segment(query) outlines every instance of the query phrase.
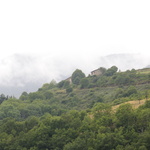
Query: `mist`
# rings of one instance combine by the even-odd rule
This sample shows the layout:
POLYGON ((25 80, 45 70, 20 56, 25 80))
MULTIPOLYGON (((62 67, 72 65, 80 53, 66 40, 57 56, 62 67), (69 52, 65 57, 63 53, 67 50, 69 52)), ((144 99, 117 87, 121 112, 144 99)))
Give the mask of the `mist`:
POLYGON ((0 60, 0 67, 1 71, 0 78, 0 93, 2 93, 6 95, 12 95, 16 97, 19 97, 23 91, 30 92, 36 91, 45 83, 50 83, 53 78, 57 82, 58 82, 67 78, 70 77, 75 69, 81 69, 86 75, 90 74, 92 70, 102 67, 108 68, 114 65, 118 67, 119 70, 123 71, 133 69, 138 69, 143 68, 149 65, 150 61, 147 56, 142 55, 138 54, 113 54, 105 56, 92 56, 88 55, 84 56, 79 55, 73 56, 69 55, 63 56, 59 55, 55 56, 45 55, 21 54, 17 53, 19 54, 14 54, 4 58, 0 60))

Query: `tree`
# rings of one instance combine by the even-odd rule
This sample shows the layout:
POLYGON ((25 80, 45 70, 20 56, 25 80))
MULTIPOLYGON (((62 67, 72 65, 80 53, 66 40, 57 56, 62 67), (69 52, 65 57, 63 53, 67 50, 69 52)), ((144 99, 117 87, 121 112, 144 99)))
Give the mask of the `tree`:
POLYGON ((44 85, 40 88, 39 88, 38 92, 39 91, 47 90, 55 88, 57 84, 55 80, 53 80, 48 84, 49 83, 42 84, 44 85))
POLYGON ((21 100, 27 100, 28 98, 28 93, 27 92, 23 92, 19 98, 21 100))
POLYGON ((15 105, 8 103, 6 103, 0 107, 0 119, 4 119, 5 118, 10 117, 18 119, 20 118, 20 111, 15 107, 17 106, 13 106, 15 105))
POLYGON ((69 81, 65 81, 64 84, 63 88, 64 87, 65 88, 69 87, 70 83, 69 81))
POLYGON ((0 104, 5 100, 7 100, 7 96, 6 98, 4 94, 1 94, 0 97, 0 104))
POLYGON ((127 97, 133 94, 136 94, 137 92, 137 91, 136 87, 132 86, 130 86, 124 94, 125 97, 127 97))
POLYGON ((120 88, 119 87, 116 91, 115 98, 119 98, 123 97, 124 90, 120 88))
POLYGON ((125 74, 120 74, 122 73, 118 74, 115 80, 115 83, 118 85, 125 85, 129 84, 131 80, 129 76, 125 74))
POLYGON ((81 70, 77 69, 73 72, 71 79, 72 79, 73 84, 79 85, 79 84, 81 80, 81 79, 85 77, 85 75, 81 70))
POLYGON ((65 80, 60 81, 57 85, 59 87, 57 88, 62 88, 64 86, 65 82, 65 80))
POLYGON ((145 102, 144 108, 150 108, 150 101, 149 100, 145 102))
POLYGON ((110 116, 111 114, 111 109, 110 105, 102 103, 96 103, 93 108, 93 112, 94 116, 96 119, 101 117, 104 116, 110 116))
POLYGON ((89 80, 87 78, 83 78, 83 80, 82 78, 80 82, 81 86, 81 89, 86 88, 87 88, 89 84, 89 80))
POLYGON ((32 101, 36 99, 44 99, 44 97, 41 93, 35 92, 31 93, 29 93, 29 99, 32 101))
POLYGON ((50 82, 49 87, 50 89, 55 88, 57 84, 55 80, 54 79, 50 82))
POLYGON ((127 128, 127 127, 132 126, 135 122, 135 117, 134 112, 132 108, 131 104, 124 104, 122 105, 117 109, 116 116, 119 122, 119 125, 124 126, 127 128))
POLYGON ((73 91, 72 87, 68 86, 66 89, 66 93, 69 93, 73 91))
POLYGON ((63 80, 57 84, 58 88, 67 88, 70 84, 70 82, 65 80, 63 80))
POLYGON ((139 111, 137 111, 136 120, 136 125, 138 132, 142 132, 143 133, 148 127, 149 129, 150 117, 150 110, 148 109, 143 109, 139 111))
POLYGON ((97 84, 98 86, 102 87, 106 86, 108 81, 108 77, 104 76, 102 76, 98 79, 97 84))
POLYGON ((45 99, 51 99, 53 97, 53 93, 49 90, 50 91, 45 91, 44 94, 45 99))
POLYGON ((105 73, 106 76, 112 76, 113 74, 117 72, 118 68, 116 66, 112 66, 112 67, 108 69, 105 73))

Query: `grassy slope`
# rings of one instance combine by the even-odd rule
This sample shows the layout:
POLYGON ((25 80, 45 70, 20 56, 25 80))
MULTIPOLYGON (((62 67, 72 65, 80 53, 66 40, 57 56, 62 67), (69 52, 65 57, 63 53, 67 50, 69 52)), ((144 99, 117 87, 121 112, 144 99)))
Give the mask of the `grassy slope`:
MULTIPOLYGON (((73 92, 69 93, 65 93, 67 92, 63 89, 54 89, 50 90, 54 93, 55 100, 50 102, 51 104, 56 103, 54 104, 60 105, 61 108, 65 108, 72 109, 81 110, 89 108, 93 108, 92 107, 95 103, 100 102, 99 100, 99 98, 102 98, 102 100, 101 102, 108 103, 112 103, 115 99, 116 90, 120 87, 117 86, 112 86, 114 87, 98 87, 87 89, 83 89, 75 88, 74 87, 73 92)), ((143 91, 149 89, 149 84, 143 84, 141 85, 136 85, 136 89, 139 91, 143 91)), ((126 98, 122 98, 122 100, 120 100, 120 103, 127 101, 129 101, 134 100, 134 96, 133 98, 128 98, 128 97, 126 98)), ((129 86, 124 86, 123 89, 127 89, 128 87, 129 86)), ((113 106, 115 104, 114 102, 113 106)))
MULTIPOLYGON (((64 87, 60 88, 56 86, 55 86, 51 88, 51 85, 47 83, 42 86, 35 94, 37 94, 44 95, 45 91, 53 94, 53 98, 43 99, 40 103, 48 106, 49 105, 52 110, 52 112, 61 110, 67 112, 65 111, 72 110, 84 110, 93 108, 93 106, 97 103, 108 103, 113 106, 113 105, 117 105, 128 101, 132 101, 138 99, 138 94, 134 94, 126 97, 124 96, 116 97, 118 89, 120 89, 124 92, 126 92, 131 85, 126 84, 128 85, 116 86, 115 84, 101 87, 96 87, 90 88, 80 89, 80 84, 79 86, 71 85, 73 89, 73 91, 69 93, 67 93, 64 87)), ((144 75, 145 71, 150 71, 150 69, 142 69, 137 71, 139 71, 139 73, 143 71, 144 72, 140 77, 140 75, 135 78, 136 81, 137 79, 137 83, 133 85, 137 90, 137 92, 142 96, 139 98, 144 99, 145 93, 146 90, 149 94, 150 92, 150 85, 148 81, 147 83, 147 76, 145 77, 144 75)), ((31 102, 35 102, 41 99, 41 98, 34 99, 33 101, 31 98, 31 102)), ((29 102, 30 100, 30 94, 28 98, 29 102)), ((118 106, 114 106, 114 108, 116 107, 118 106)), ((96 84, 95 81, 94 84, 96 84)))
POLYGON ((141 69, 137 70, 137 73, 146 74, 150 73, 150 68, 144 68, 146 69, 141 69))
POLYGON ((129 103, 130 104, 131 104, 133 109, 135 109, 142 105, 146 102, 146 99, 141 100, 140 101, 138 100, 130 101, 123 103, 122 103, 118 105, 112 106, 112 110, 114 111, 118 110, 116 109, 119 108, 120 105, 129 103))

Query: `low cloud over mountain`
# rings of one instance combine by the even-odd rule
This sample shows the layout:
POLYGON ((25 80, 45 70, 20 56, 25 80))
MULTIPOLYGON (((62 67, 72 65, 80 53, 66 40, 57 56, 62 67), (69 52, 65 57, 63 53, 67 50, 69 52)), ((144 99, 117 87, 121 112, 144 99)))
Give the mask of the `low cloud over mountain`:
POLYGON ((0 67, 1 71, 0 78, 0 93, 17 96, 17 97, 24 91, 30 92, 35 91, 43 84, 47 82, 49 82, 53 79, 54 79, 58 82, 70 76, 75 69, 78 68, 80 69, 88 75, 91 71, 100 67, 104 67, 108 68, 112 66, 112 65, 116 65, 119 69, 123 71, 129 69, 136 68, 134 69, 143 68, 150 64, 148 57, 144 56, 139 55, 141 54, 114 54, 106 56, 101 57, 99 56, 92 58, 84 56, 72 57, 67 56, 65 57, 57 56, 57 57, 45 55, 31 55, 15 54, 8 57, 4 58, 0 60, 0 67))

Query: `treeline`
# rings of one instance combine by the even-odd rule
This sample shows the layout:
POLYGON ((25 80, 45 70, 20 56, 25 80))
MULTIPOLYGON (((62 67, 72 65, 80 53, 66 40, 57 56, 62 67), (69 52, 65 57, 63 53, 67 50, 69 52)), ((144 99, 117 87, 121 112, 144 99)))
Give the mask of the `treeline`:
POLYGON ((23 121, 17 121, 16 119, 8 118, 4 119, 0 121, 0 149, 3 150, 39 150, 103 150, 149 150, 150 148, 150 101, 147 101, 144 105, 139 108, 135 110, 128 104, 121 105, 116 112, 112 112, 111 107, 107 104, 97 103, 93 108, 89 114, 89 111, 73 111, 73 110, 67 113, 60 116, 53 116, 47 113, 41 117, 32 116, 23 121))
MULTIPOLYGON (((135 70, 135 69, 124 71, 126 72, 124 72, 119 71, 118 73, 118 68, 115 66, 113 66, 107 69, 102 67, 99 68, 101 75, 90 75, 87 77, 84 76, 86 75, 82 72, 83 71, 78 69, 74 71, 71 77, 73 85, 75 86, 75 85, 82 89, 85 88, 101 87, 112 86, 124 86, 133 85, 150 83, 150 72, 148 73, 141 73, 135 70)), ((63 87, 66 88, 68 84, 69 86, 69 81, 64 80, 59 83, 58 82, 58 87, 61 88, 63 87)))
POLYGON ((149 73, 143 74, 137 73, 137 71, 133 69, 131 71, 121 72, 117 72, 118 68, 115 66, 111 66, 113 67, 107 69, 103 68, 100 68, 102 73, 100 76, 91 76, 85 77, 85 75, 82 71, 78 69, 74 71, 71 77, 72 81, 71 83, 68 81, 64 80, 58 83, 57 84, 54 80, 49 83, 44 84, 41 88, 39 88, 37 92, 27 93, 28 92, 23 92, 19 99, 14 99, 16 98, 6 96, 2 94, 0 97, 0 119, 4 119, 8 117, 12 117, 18 120, 23 120, 31 116, 36 116, 40 117, 46 113, 49 113, 54 116, 59 116, 71 110, 80 110, 78 111, 90 109, 97 103, 110 103, 113 105, 119 104, 127 101, 134 100, 148 99, 150 95, 149 94, 150 90, 149 79, 149 73), (125 80, 124 76, 128 77, 128 80, 125 80), (121 84, 117 85, 118 84, 120 79, 121 84), (138 84, 140 83, 146 83, 144 84, 138 84), (139 78, 139 81, 136 79, 139 78), (122 78, 119 77, 122 76, 122 78))
POLYGON ((34 100, 35 99, 49 99, 53 97, 55 93, 52 92, 54 88, 55 89, 64 89, 66 93, 70 93, 73 92, 74 89, 90 89, 98 87, 99 88, 111 87, 115 87, 122 88, 126 86, 134 86, 145 84, 149 84, 150 82, 150 72, 146 73, 141 73, 135 70, 135 69, 124 71, 126 72, 118 72, 118 68, 115 66, 113 66, 107 69, 102 67, 99 68, 100 72, 101 70, 101 75, 95 76, 97 75, 91 76, 93 75, 89 75, 87 78, 85 75, 82 71, 78 69, 73 72, 70 78, 70 80, 63 80, 58 83, 56 83, 53 79, 49 84, 47 83, 42 86, 44 87, 38 88, 40 89, 36 92, 30 93, 28 96, 28 93, 24 92, 22 94, 20 98, 21 100, 30 99, 34 100))
POLYGON ((136 100, 140 102, 140 100, 145 99, 149 100, 150 94, 150 90, 147 89, 150 87, 140 86, 139 89, 138 89, 133 86, 128 86, 130 87, 122 88, 113 88, 95 89, 79 90, 69 93, 69 94, 64 91, 61 93, 59 93, 63 91, 54 90, 53 88, 53 91, 49 90, 32 93, 27 94, 26 92, 22 93, 25 94, 21 96, 23 99, 10 98, 4 101, 3 102, 0 106, 0 120, 2 120, 9 117, 13 118, 19 121, 22 121, 26 119, 31 116, 40 117, 47 113, 51 114, 53 116, 62 116, 60 115, 65 114, 69 111, 72 110, 76 110, 80 111, 85 110, 89 110, 93 108, 96 103, 109 103, 110 105, 114 105, 122 103, 127 101, 136 100), (50 97, 46 99, 43 98, 43 93, 50 93, 50 97), (24 96, 26 96, 26 100, 24 96))
MULTIPOLYGON (((64 111, 70 109, 75 109, 79 110, 80 108, 83 109, 92 108, 95 103, 100 102, 113 102, 114 104, 118 104, 129 100, 140 99, 148 98, 148 91, 150 88, 150 73, 141 73, 135 70, 135 69, 124 71, 126 72, 118 72, 118 68, 115 66, 113 66, 107 69, 102 67, 100 68, 101 74, 102 75, 96 76, 92 76, 90 74, 87 78, 85 75, 82 71, 78 69, 73 72, 71 76, 70 80, 63 80, 57 84, 54 80, 49 83, 44 84, 41 88, 39 88, 37 92, 28 93, 24 91, 20 97, 20 100, 29 100, 32 102, 37 100, 41 100, 48 101, 51 105, 56 104, 61 107, 63 112, 64 111)), ((60 111, 59 114, 61 114, 60 111)))
POLYGON ((150 94, 150 73, 141 73, 134 69, 123 72, 118 72, 118 69, 115 65, 107 69, 101 67, 100 69, 102 73, 100 76, 90 76, 86 77, 82 70, 77 69, 72 73, 71 80, 64 80, 58 83, 53 80, 49 83, 44 84, 37 92, 30 92, 32 93, 23 92, 19 98, 20 99, 3 95, 0 96, 0 150, 69 150, 100 150, 98 149, 107 150, 150 150, 150 100, 149 102, 150 94), (116 112, 111 109, 113 105, 119 104, 128 101, 135 100, 139 101, 146 98, 146 104, 135 110, 128 104, 120 106, 116 112))
POLYGON ((0 104, 4 101, 10 99, 10 98, 14 98, 14 96, 8 96, 10 95, 4 96, 6 95, 2 94, 0 96, 0 104))

